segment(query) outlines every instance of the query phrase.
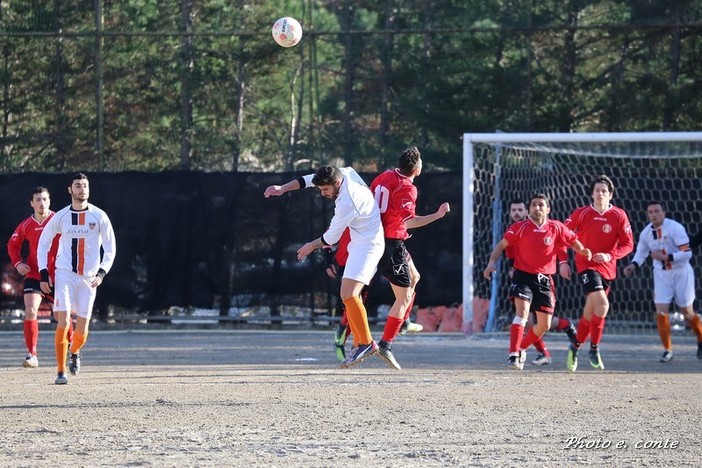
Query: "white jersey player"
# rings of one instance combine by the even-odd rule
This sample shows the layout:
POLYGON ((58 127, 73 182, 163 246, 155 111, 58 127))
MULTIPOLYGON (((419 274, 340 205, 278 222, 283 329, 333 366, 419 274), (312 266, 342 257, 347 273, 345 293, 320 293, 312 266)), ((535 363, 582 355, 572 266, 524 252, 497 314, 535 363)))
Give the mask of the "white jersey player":
POLYGON ((314 174, 292 180, 282 186, 274 185, 268 187, 264 193, 264 197, 279 196, 290 191, 312 186, 317 186, 322 196, 335 201, 334 215, 326 232, 318 238, 303 245, 297 252, 298 259, 302 260, 316 249, 337 243, 346 227, 350 229, 349 255, 342 279, 340 296, 344 303, 356 346, 351 355, 342 363, 342 367, 351 367, 361 362, 366 358, 378 352, 378 347, 370 332, 367 319, 367 313, 360 296, 363 286, 369 284, 375 272, 378 263, 384 252, 384 238, 379 209, 370 190, 360 176, 351 168, 338 168, 331 166, 322 166, 314 174))
POLYGON ((650 222, 640 234, 635 255, 631 264, 624 268, 624 276, 631 276, 636 269, 640 267, 650 254, 653 260, 654 297, 659 335, 665 351, 659 361, 668 363, 673 359, 670 325, 668 315, 670 304, 673 300, 685 316, 697 337, 698 343, 697 357, 702 360, 702 325, 699 318, 692 308, 695 298, 695 278, 690 262, 692 255, 689 245, 689 237, 683 225, 671 219, 667 219, 663 203, 656 201, 648 204, 647 213, 650 222))
POLYGON ((39 240, 38 251, 38 266, 42 276, 41 287, 44 292, 50 292, 49 276, 47 269, 47 255, 53 239, 56 235, 60 235, 56 264, 54 302, 54 309, 57 320, 55 343, 58 374, 55 384, 67 384, 66 359, 68 348, 67 332, 71 311, 76 313, 76 328, 70 348, 70 361, 68 368, 74 376, 80 372, 80 351, 87 339, 90 320, 97 288, 111 268, 115 258, 116 248, 115 236, 110 220, 105 212, 97 207, 88 203, 89 193, 89 183, 86 174, 78 173, 73 176, 68 191, 72 198, 71 205, 57 212, 44 229, 39 240))

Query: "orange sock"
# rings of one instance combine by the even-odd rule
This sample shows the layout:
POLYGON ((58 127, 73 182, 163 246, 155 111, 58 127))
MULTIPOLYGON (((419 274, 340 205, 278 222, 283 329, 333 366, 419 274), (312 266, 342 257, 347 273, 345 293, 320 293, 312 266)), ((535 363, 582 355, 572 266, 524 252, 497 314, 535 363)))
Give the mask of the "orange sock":
POLYGON ((700 318, 695 312, 692 319, 688 321, 692 330, 695 334, 698 342, 702 342, 702 324, 700 320, 700 318))
POLYGON ((665 350, 672 351, 671 329, 669 321, 669 318, 667 314, 657 314, 657 320, 658 330, 661 342, 665 350))
POLYGON ((350 323, 355 323, 357 328, 357 334, 354 330, 354 337, 358 337, 359 344, 370 344, 373 340, 369 327, 367 319, 367 312, 360 298, 354 296, 344 301, 349 319, 350 323))
POLYGON ((88 332, 84 334, 76 331, 73 336, 73 340, 71 346, 70 353, 78 353, 81 349, 87 340, 88 332))
POLYGON ((66 363, 68 347, 67 334, 67 328, 57 327, 55 334, 55 347, 57 367, 57 372, 66 372, 66 363))

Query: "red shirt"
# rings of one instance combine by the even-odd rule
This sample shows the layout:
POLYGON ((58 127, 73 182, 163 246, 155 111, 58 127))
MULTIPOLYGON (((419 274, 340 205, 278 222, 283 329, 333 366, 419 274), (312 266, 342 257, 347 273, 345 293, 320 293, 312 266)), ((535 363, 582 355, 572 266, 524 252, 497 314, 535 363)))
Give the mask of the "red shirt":
POLYGON ((346 228, 342 234, 337 244, 335 256, 335 260, 338 265, 342 267, 346 265, 348 258, 348 245, 351 239, 350 236, 350 229, 346 228))
POLYGON ((386 171, 377 176, 370 186, 380 210, 385 238, 405 240, 409 237, 404 221, 415 217, 417 190, 412 181, 396 169, 386 171))
POLYGON ((571 246, 577 239, 576 234, 559 221, 549 219, 540 228, 530 219, 512 224, 505 233, 504 238, 512 248, 514 255, 514 268, 521 271, 532 274, 546 274, 551 275, 556 272, 556 256, 561 248, 571 246))
MULTIPOLYGON (((36 220, 33 215, 27 218, 19 224, 9 240, 7 246, 8 251, 12 264, 16 267, 18 263, 23 262, 29 266, 30 270, 25 277, 33 279, 40 280, 40 276, 37 263, 37 251, 40 235, 50 219, 54 216, 55 212, 50 212, 49 216, 41 224, 36 220), (26 241, 29 247, 27 259, 23 259, 21 253, 22 245, 26 241)), ((48 256, 48 269, 52 278, 55 270, 55 259, 58 248, 58 241, 61 236, 56 236, 53 241, 48 256)))
POLYGON ((628 217, 625 211, 612 205, 602 213, 598 212, 593 206, 585 206, 575 210, 565 222, 566 226, 574 231, 584 246, 592 251, 593 255, 597 253, 606 253, 611 255, 611 260, 604 263, 595 263, 582 256, 577 256, 575 261, 577 273, 590 269, 599 272, 603 278, 610 280, 615 279, 617 274, 616 267, 616 260, 624 257, 630 253, 634 247, 633 235, 628 217))

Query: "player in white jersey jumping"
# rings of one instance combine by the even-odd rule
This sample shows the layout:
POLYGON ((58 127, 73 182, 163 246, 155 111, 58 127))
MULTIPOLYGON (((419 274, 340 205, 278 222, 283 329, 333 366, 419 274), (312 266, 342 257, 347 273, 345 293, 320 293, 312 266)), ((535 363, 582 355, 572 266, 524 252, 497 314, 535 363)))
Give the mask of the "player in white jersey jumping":
POLYGON ((671 332, 668 314, 671 301, 674 301, 688 322, 698 341, 697 357, 702 360, 702 327, 699 316, 692 310, 695 297, 695 278, 690 262, 692 255, 689 245, 689 238, 684 225, 666 217, 664 204, 658 201, 648 203, 647 214, 650 223, 641 232, 634 257, 630 265, 624 267, 624 275, 629 277, 639 268, 650 254, 653 260, 654 297, 659 335, 664 348, 660 361, 664 363, 669 362, 673 359, 671 332))
POLYGON ((76 328, 70 348, 70 362, 68 368, 73 376, 80 372, 80 351, 87 340, 91 315, 97 288, 111 268, 116 255, 116 243, 113 229, 107 214, 96 206, 88 203, 89 193, 89 182, 87 176, 80 172, 72 176, 68 191, 71 196, 71 205, 57 212, 44 229, 40 237, 37 256, 41 277, 40 287, 47 295, 51 291, 50 280, 47 268, 47 256, 52 241, 57 234, 61 234, 56 259, 54 309, 58 324, 55 335, 55 345, 58 374, 54 384, 64 384, 68 382, 66 374, 66 360, 68 349, 67 333, 71 311, 76 313, 76 328), (104 252, 101 259, 101 247, 104 252))
POLYGON ((361 299, 361 292, 364 286, 370 283, 385 248, 383 232, 379 210, 372 193, 361 177, 350 167, 338 168, 326 165, 319 168, 316 173, 295 179, 281 186, 276 185, 268 186, 264 193, 264 197, 279 196, 289 191, 315 186, 319 189, 322 196, 335 201, 335 211, 327 231, 320 237, 304 244, 297 252, 298 259, 302 260, 316 249, 337 243, 346 228, 350 228, 349 254, 342 278, 340 296, 344 303, 352 333, 360 342, 347 359, 342 362, 342 367, 355 366, 371 355, 377 354, 378 346, 373 339, 369 328, 366 309, 361 299))

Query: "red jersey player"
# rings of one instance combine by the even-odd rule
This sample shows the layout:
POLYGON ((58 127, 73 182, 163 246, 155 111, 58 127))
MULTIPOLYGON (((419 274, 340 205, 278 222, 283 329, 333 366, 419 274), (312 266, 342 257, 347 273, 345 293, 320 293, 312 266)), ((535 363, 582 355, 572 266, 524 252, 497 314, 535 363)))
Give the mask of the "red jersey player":
MULTIPOLYGON (((576 331, 570 320, 566 318, 556 317, 555 314, 552 318, 551 328, 547 331, 564 331, 571 342, 575 342, 576 331)), ((510 220, 514 223, 526 220, 528 212, 525 201, 516 199, 509 202, 509 212, 510 220)), ((551 354, 542 337, 534 342, 534 346, 539 354, 531 363, 538 366, 550 365, 552 361, 551 354)), ((571 273, 570 269, 567 265, 567 249, 564 249, 557 254, 557 258, 559 265, 559 273, 565 280, 571 280, 571 273)), ((512 278, 514 270, 513 264, 514 258, 513 248, 510 244, 505 250, 505 254, 509 265, 509 277, 512 278)))
MULTIPOLYGON (((25 277, 24 284, 24 303, 25 307, 24 332, 25 343, 27 348, 27 355, 22 364, 25 368, 32 368, 38 367, 37 347, 39 330, 37 317, 43 296, 40 286, 40 276, 37 264, 37 248, 40 236, 48 221, 54 216, 54 212, 50 210, 50 194, 45 187, 39 186, 33 189, 30 204, 35 212, 19 224, 7 243, 7 250, 12 263, 19 273, 25 277), (27 258, 22 257, 22 248, 26 241, 28 245, 27 258)), ((50 274, 53 278, 58 238, 53 243, 49 255, 49 264, 50 274)), ((49 298, 50 302, 54 299, 49 298)))
POLYGON ((515 369, 522 370, 526 359, 525 350, 541 337, 551 327, 551 319, 555 306, 555 295, 552 275, 556 272, 556 258, 560 249, 565 246, 573 249, 579 254, 591 258, 591 252, 581 244, 576 235, 562 223, 548 218, 550 211, 550 201, 545 194, 537 194, 532 197, 529 206, 529 219, 511 225, 491 253, 483 275, 488 280, 496 269, 496 264, 503 251, 509 246, 513 247, 515 269, 510 288, 510 298, 515 303, 515 318, 511 328, 508 364, 515 369), (536 313, 537 319, 533 328, 522 338, 530 310, 536 313))
POLYGON ((593 203, 575 210, 564 223, 576 233, 583 244, 593 252, 592 259, 576 258, 575 264, 578 277, 586 296, 585 306, 577 328, 576 342, 570 346, 567 359, 567 369, 574 373, 577 368, 577 355, 579 347, 589 336, 591 345, 589 360, 592 367, 596 369, 605 369, 598 349, 603 332, 605 318, 609 308, 608 294, 611 283, 616 277, 616 262, 630 253, 634 246, 631 226, 626 212, 610 203, 614 193, 614 185, 611 179, 605 175, 599 175, 591 182, 590 187, 593 203))
POLYGON ((380 210, 385 240, 385 252, 378 266, 378 271, 387 278, 391 285, 395 300, 388 314, 382 338, 379 344, 379 354, 392 367, 399 370, 400 366, 395 359, 391 351, 391 342, 400 333, 404 323, 408 320, 414 301, 415 289, 420 277, 404 242, 409 236, 408 229, 418 228, 431 223, 441 218, 451 210, 448 203, 442 203, 435 213, 422 216, 416 215, 417 188, 412 181, 421 174, 422 162, 420 151, 415 147, 409 147, 400 155, 397 168, 383 172, 373 180, 371 187, 380 210))

